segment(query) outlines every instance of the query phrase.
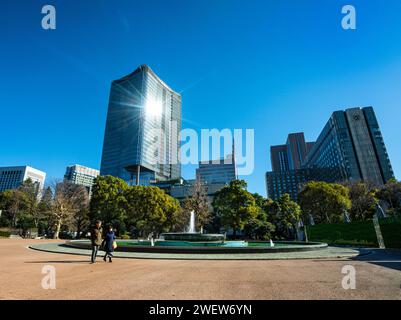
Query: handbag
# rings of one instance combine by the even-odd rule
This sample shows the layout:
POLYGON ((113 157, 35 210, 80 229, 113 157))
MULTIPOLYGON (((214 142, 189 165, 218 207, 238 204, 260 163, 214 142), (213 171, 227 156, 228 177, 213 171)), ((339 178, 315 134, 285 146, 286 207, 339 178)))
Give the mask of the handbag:
POLYGON ((116 249, 117 247, 117 242, 115 241, 113 241, 113 249, 116 249))

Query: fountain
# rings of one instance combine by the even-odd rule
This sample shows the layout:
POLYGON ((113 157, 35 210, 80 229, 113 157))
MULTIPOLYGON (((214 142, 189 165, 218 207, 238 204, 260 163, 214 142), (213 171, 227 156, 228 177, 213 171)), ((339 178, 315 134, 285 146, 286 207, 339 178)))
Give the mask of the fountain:
POLYGON ((191 210, 191 213, 188 227, 186 232, 169 233, 165 233, 161 234, 161 239, 167 241, 167 240, 172 241, 180 241, 201 242, 216 242, 216 241, 224 243, 225 238, 225 234, 205 234, 200 232, 196 232, 195 221, 195 212, 191 210))
MULTIPOLYGON (((196 219, 194 211, 192 211, 190 217, 189 223, 184 232, 170 233, 165 233, 161 234, 160 239, 154 239, 153 233, 148 236, 147 240, 118 240, 118 246, 116 251, 144 253, 188 254, 227 254, 250 253, 267 253, 288 252, 318 250, 327 248, 327 244, 314 242, 286 241, 244 241, 240 240, 232 241, 226 241, 226 234, 209 234, 201 232, 196 232, 196 219)), ((65 246, 70 247, 91 249, 90 241, 86 240, 74 240, 66 242, 65 246)))

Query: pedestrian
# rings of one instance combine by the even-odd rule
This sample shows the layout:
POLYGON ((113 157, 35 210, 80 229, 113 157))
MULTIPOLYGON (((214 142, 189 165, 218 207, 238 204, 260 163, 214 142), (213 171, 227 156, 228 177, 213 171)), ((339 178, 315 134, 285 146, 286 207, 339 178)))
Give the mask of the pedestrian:
POLYGON ((106 259, 108 256, 110 264, 112 261, 113 254, 115 247, 115 241, 116 237, 114 232, 112 226, 109 226, 106 233, 103 241, 102 248, 104 248, 105 254, 103 259, 106 263, 106 259))
POLYGON ((96 223, 95 227, 92 229, 91 234, 92 256, 91 254, 91 263, 95 263, 98 250, 99 250, 99 246, 103 245, 102 244, 102 229, 101 227, 102 223, 99 219, 96 223))

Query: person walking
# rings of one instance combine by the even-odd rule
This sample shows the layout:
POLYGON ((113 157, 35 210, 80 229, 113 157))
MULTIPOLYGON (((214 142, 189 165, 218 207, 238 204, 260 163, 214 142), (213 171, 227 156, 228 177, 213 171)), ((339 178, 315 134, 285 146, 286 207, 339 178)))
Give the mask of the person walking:
POLYGON ((109 226, 106 234, 105 235, 102 246, 104 248, 105 254, 103 259, 106 263, 107 256, 109 259, 110 264, 112 261, 113 254, 115 247, 115 241, 116 237, 114 232, 112 226, 109 226))
POLYGON ((99 250, 99 246, 103 245, 102 244, 102 229, 101 227, 102 223, 99 219, 96 223, 95 227, 92 229, 91 234, 92 256, 91 254, 91 263, 95 263, 98 250, 99 250))

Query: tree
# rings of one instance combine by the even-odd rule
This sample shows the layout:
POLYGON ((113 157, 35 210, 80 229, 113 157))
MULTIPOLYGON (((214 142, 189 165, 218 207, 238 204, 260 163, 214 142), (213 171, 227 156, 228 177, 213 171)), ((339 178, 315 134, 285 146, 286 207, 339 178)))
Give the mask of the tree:
POLYGON ((6 190, 0 193, 0 208, 6 212, 10 217, 10 223, 12 227, 17 227, 17 223, 23 212, 27 206, 27 201, 26 197, 24 193, 17 189, 11 190, 6 190))
POLYGON ((375 195, 376 190, 372 185, 361 182, 353 182, 346 185, 349 190, 349 195, 351 202, 351 207, 349 211, 351 220, 362 221, 372 218, 376 211, 377 198, 376 200, 375 195))
POLYGON ((194 211, 196 219, 195 218, 197 229, 199 230, 203 230, 203 227, 211 221, 211 215, 208 202, 206 193, 205 188, 199 179, 194 184, 192 192, 192 196, 186 198, 183 203, 182 207, 185 214, 183 216, 185 217, 184 224, 188 224, 189 219, 190 215, 190 212, 194 211))
POLYGON ((177 220, 177 215, 180 211, 180 206, 178 201, 165 193, 164 191, 157 187, 135 186, 131 186, 125 192, 125 196, 127 204, 127 220, 129 225, 134 226, 135 230, 142 236, 146 236, 152 233, 156 235, 171 230, 177 220))
POLYGON ((122 179, 111 176, 99 176, 95 179, 92 191, 92 195, 90 205, 89 217, 92 222, 99 219, 105 224, 115 224, 119 222, 121 227, 125 228, 124 221, 126 217, 126 210, 127 204, 125 196, 125 192, 129 187, 127 183, 122 179))
POLYGON ((230 182, 230 185, 223 188, 216 193, 212 205, 216 214, 220 217, 222 225, 233 230, 234 238, 238 230, 242 230, 246 224, 250 222, 251 219, 256 217, 259 209, 252 194, 246 190, 247 185, 245 181, 241 180, 235 180, 230 182))
POLYGON ((270 216, 271 222, 275 225, 276 235, 278 237, 293 238, 297 225, 301 218, 301 208, 296 202, 292 201, 288 194, 283 194, 278 200, 273 202, 268 206, 270 213, 269 218, 270 216))
POLYGON ((337 184, 331 184, 324 182, 315 182, 313 181, 306 184, 299 194, 298 197, 298 202, 305 216, 305 222, 309 220, 309 214, 314 218, 315 223, 335 223, 343 221, 344 210, 349 210, 351 206, 351 202, 349 198, 349 191, 347 187, 337 184))
POLYGON ((66 181, 55 183, 53 191, 54 196, 51 203, 50 207, 50 211, 48 212, 50 220, 53 221, 55 230, 54 237, 56 239, 58 239, 61 228, 64 225, 71 224, 73 220, 75 215, 77 215, 80 210, 87 208, 88 204, 88 199, 87 190, 82 186, 73 184, 66 181))
POLYGON ((389 207, 389 213, 392 214, 400 214, 401 212, 401 182, 398 181, 394 179, 392 179, 381 188, 376 194, 377 198, 387 203, 389 207))
POLYGON ((24 194, 25 204, 25 214, 30 217, 33 222, 35 227, 38 228, 40 221, 43 217, 42 212, 39 207, 40 200, 42 195, 42 191, 40 188, 40 184, 34 182, 29 178, 24 181, 18 189, 24 194))

